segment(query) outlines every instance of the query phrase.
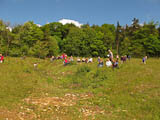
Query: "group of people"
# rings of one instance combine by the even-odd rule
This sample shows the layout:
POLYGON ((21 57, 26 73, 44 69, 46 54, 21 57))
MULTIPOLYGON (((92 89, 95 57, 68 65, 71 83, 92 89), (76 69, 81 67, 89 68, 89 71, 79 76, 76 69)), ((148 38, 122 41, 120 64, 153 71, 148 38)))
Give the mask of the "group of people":
MULTIPOLYGON (((117 54, 115 61, 114 59, 113 52, 110 50, 108 50, 109 54, 107 55, 108 57, 106 60, 106 66, 109 67, 118 68, 119 66, 118 67, 119 63, 119 57, 117 54)), ((98 58, 98 67, 103 67, 104 63, 103 62, 103 58, 102 60, 99 56, 98 58)))
POLYGON ((58 55, 57 57, 53 56, 52 56, 50 60, 51 60, 51 62, 57 59, 63 59, 67 58, 67 56, 64 52, 61 56, 58 55))
POLYGON ((55 60, 59 59, 63 59, 63 61, 64 59, 63 64, 66 65, 74 61, 72 55, 71 57, 67 57, 67 54, 63 53, 62 55, 57 57, 53 56, 51 57, 50 61, 53 62, 55 60))
MULTIPOLYGON (((107 67, 109 67, 118 68, 119 66, 119 57, 117 54, 116 59, 114 59, 113 52, 110 50, 108 50, 109 54, 107 56, 109 57, 107 58, 105 63, 107 67)), ((60 56, 56 57, 52 56, 51 59, 51 61, 54 61, 56 59, 62 59, 64 60, 63 63, 65 66, 74 61, 73 57, 72 56, 70 57, 66 57, 68 56, 64 53, 60 56)), ((92 57, 86 58, 83 57, 82 60, 79 56, 77 59, 77 63, 82 63, 80 62, 85 63, 91 63, 93 62, 93 58, 92 57)), ((98 58, 98 67, 103 67, 104 65, 104 63, 103 58, 102 60, 99 56, 98 58)), ((127 56, 123 56, 121 57, 121 61, 124 62, 127 60, 127 57, 130 61, 130 57, 129 55, 127 56)))
MULTIPOLYGON (((121 63, 125 63, 128 59, 130 62, 131 57, 130 55, 126 55, 122 56, 119 58, 119 55, 115 55, 117 56, 114 58, 113 53, 111 50, 108 50, 109 55, 108 53, 107 57, 108 57, 105 62, 105 64, 107 67, 118 68, 119 68, 119 61, 120 59, 121 63)), ((63 53, 62 55, 57 57, 53 56, 51 57, 51 61, 53 61, 57 59, 61 59, 65 60, 63 62, 64 66, 65 66, 74 61, 74 60, 72 56, 68 57, 67 54, 63 53)), ((93 62, 93 58, 91 57, 87 58, 83 57, 83 58, 78 57, 77 59, 77 63, 82 63, 80 62, 85 63, 91 63, 93 62)), ((98 67, 102 67, 104 66, 104 62, 102 58, 98 57, 98 67)), ((146 64, 147 56, 143 57, 143 60, 142 60, 144 64, 146 64)))
MULTIPOLYGON (((106 60, 106 66, 109 67, 118 68, 119 66, 119 55, 116 56, 116 59, 114 59, 113 52, 110 50, 108 50, 109 54, 107 55, 108 57, 106 60)), ((73 57, 71 56, 72 57, 67 57, 67 54, 64 53, 60 56, 56 56, 58 57, 52 56, 50 60, 51 60, 51 62, 57 59, 63 59, 64 61, 63 63, 65 66, 74 61, 73 57)), ((77 61, 78 63, 82 62, 87 63, 91 63, 93 62, 93 58, 92 57, 88 58, 84 58, 84 56, 81 60, 78 56, 77 61)), ((123 63, 127 61, 127 59, 130 60, 131 58, 131 56, 129 55, 124 55, 126 56, 121 56, 120 61, 121 59, 121 63, 123 63)), ((104 64, 103 59, 102 60, 99 56, 98 59, 98 67, 103 67, 104 64)), ((0 63, 3 63, 4 61, 4 57, 1 53, 0 55, 0 63)), ((144 56, 142 60, 142 63, 145 64, 146 64, 147 58, 147 56, 144 56)), ((37 65, 37 63, 35 63, 34 66, 35 68, 37 65)))
POLYGON ((88 63, 92 63, 93 62, 93 58, 92 57, 88 58, 84 58, 83 56, 82 61, 78 56, 77 61, 78 63, 83 62, 88 63))

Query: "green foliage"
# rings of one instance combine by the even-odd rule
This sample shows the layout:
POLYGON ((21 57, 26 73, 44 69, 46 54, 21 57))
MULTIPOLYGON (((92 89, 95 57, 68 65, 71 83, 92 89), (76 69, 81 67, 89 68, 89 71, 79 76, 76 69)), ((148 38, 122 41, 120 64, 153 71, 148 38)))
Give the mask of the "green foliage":
POLYGON ((89 56, 98 57, 96 56, 106 57, 108 53, 107 49, 111 49, 114 53, 114 54, 118 54, 122 55, 129 54, 135 57, 141 57, 145 55, 152 56, 157 57, 155 56, 160 56, 160 28, 157 27, 158 23, 153 21, 140 25, 138 19, 134 18, 131 25, 121 26, 119 22, 117 22, 117 27, 112 24, 104 24, 100 26, 96 25, 91 26, 88 24, 82 25, 80 28, 75 26, 74 24, 68 24, 64 25, 60 23, 56 22, 51 22, 53 23, 46 24, 41 27, 38 26, 31 21, 29 21, 21 25, 14 26, 11 31, 7 28, 10 24, 3 22, 5 21, 0 20, 0 53, 7 55, 16 57, 21 56, 31 56, 43 58, 52 56, 52 55, 56 56, 60 53, 66 53, 70 56, 76 56, 91 57, 89 56))
POLYGON ((53 56, 51 55, 57 56, 59 52, 58 39, 56 36, 52 37, 51 36, 49 37, 48 48, 49 46, 48 51, 48 56, 53 56))
POLYGON ((69 32, 69 33, 66 39, 64 39, 64 48, 63 48, 65 53, 69 54, 67 55, 80 56, 81 55, 81 51, 83 46, 81 46, 81 42, 83 39, 83 34, 84 34, 82 30, 78 28, 72 28, 69 32))
POLYGON ((77 74, 86 73, 91 71, 91 70, 88 66, 84 65, 86 66, 79 67, 77 70, 77 74))
POLYGON ((47 56, 48 52, 47 46, 45 42, 41 41, 37 41, 35 45, 30 49, 29 54, 33 55, 33 56, 41 58, 45 58, 47 56))
POLYGON ((73 86, 74 89, 83 89, 81 88, 85 89, 84 88, 96 89, 103 86, 105 81, 108 79, 107 72, 106 74, 107 70, 106 68, 96 68, 94 71, 90 66, 86 65, 81 65, 83 66, 78 67, 75 74, 71 76, 71 78, 65 81, 64 87, 73 86))
POLYGON ((135 35, 131 38, 133 39, 131 42, 132 50, 132 54, 135 54, 137 56, 141 56, 145 54, 149 55, 150 56, 157 56, 159 53, 159 47, 160 43, 158 37, 159 37, 158 34, 158 30, 156 28, 156 24, 151 22, 152 23, 146 24, 142 27, 137 30, 132 34, 135 35))

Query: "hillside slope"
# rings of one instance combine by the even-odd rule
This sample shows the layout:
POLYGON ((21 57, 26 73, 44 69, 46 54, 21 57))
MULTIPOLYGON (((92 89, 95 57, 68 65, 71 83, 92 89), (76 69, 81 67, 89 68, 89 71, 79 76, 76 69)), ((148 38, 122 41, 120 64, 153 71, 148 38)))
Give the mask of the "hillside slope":
POLYGON ((33 120, 37 119, 42 120, 88 120, 92 119, 99 120, 122 120, 126 119, 143 120, 160 120, 160 72, 159 74, 160 68, 159 59, 149 59, 146 65, 142 64, 140 59, 133 59, 124 64, 120 64, 120 68, 114 70, 110 68, 102 67, 104 68, 97 68, 96 58, 94 63, 87 64, 83 63, 78 64, 74 62, 72 65, 64 66, 63 65, 61 60, 59 60, 52 62, 48 59, 44 60, 33 58, 26 58, 25 60, 20 58, 11 58, 9 57, 5 59, 5 63, 1 64, 0 65, 0 119, 25 120, 33 120), (36 69, 33 65, 34 63, 39 63, 36 69))

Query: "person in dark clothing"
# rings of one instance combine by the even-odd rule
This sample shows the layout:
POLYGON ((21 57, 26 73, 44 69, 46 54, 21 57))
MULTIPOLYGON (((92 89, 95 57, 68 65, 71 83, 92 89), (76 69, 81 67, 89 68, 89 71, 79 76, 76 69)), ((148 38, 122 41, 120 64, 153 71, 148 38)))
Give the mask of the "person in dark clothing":
POLYGON ((103 67, 103 60, 100 60, 99 65, 98 63, 98 67, 103 67))

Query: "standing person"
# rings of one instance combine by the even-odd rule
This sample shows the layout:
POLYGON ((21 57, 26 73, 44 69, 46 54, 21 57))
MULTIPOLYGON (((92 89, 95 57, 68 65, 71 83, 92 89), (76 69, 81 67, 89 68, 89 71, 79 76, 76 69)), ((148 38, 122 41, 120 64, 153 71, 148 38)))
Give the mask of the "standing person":
POLYGON ((109 58, 112 63, 113 61, 113 54, 111 50, 108 50, 109 54, 109 58))
POLYGON ((98 63, 100 63, 100 55, 98 58, 98 63))
POLYGON ((127 57, 130 62, 131 57, 128 53, 127 57))
POLYGON ((121 56, 121 63, 124 63, 124 56, 121 56))
POLYGON ((4 61, 4 55, 3 57, 1 53, 0 56, 0 63, 3 63, 4 61))
POLYGON ((125 54, 124 58, 124 62, 128 61, 127 60, 127 56, 125 54))
POLYGON ((116 60, 119 60, 119 55, 117 53, 116 60))
POLYGON ((147 56, 146 56, 145 57, 144 56, 142 60, 143 64, 146 64, 147 56))

